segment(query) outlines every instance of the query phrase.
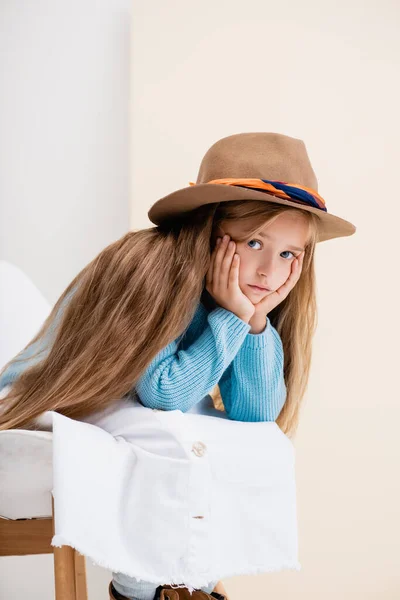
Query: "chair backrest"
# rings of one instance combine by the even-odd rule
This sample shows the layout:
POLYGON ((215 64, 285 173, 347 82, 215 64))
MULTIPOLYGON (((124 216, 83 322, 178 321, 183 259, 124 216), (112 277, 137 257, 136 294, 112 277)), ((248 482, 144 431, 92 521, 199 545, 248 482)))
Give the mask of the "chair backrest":
POLYGON ((52 309, 50 304, 35 285, 21 269, 7 261, 0 259, 0 369, 23 349, 38 331, 52 309))

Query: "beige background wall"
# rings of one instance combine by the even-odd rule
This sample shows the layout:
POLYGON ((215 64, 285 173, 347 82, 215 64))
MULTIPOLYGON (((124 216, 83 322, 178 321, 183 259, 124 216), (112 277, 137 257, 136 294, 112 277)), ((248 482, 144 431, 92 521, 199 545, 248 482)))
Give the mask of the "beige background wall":
POLYGON ((259 598, 319 600, 400 599, 399 441, 400 397, 398 382, 399 340, 399 207, 397 178, 399 161, 400 49, 400 5, 395 0, 316 2, 311 0, 274 2, 229 0, 197 3, 184 1, 136 0, 133 5, 132 184, 132 228, 151 226, 145 214, 154 200, 196 179, 199 162, 210 145, 223 136, 244 131, 276 131, 304 139, 319 181, 320 194, 326 199, 328 211, 352 221, 358 228, 356 235, 319 244, 317 255, 319 326, 315 341, 311 379, 296 441, 300 556, 303 571, 230 578, 224 582, 232 600, 259 598))

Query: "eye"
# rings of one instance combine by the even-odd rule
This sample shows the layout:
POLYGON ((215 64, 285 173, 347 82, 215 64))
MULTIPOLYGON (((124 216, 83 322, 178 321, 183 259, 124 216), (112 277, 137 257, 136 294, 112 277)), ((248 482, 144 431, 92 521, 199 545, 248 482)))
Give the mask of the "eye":
POLYGON ((251 242, 255 242, 261 244, 263 244, 258 240, 252 239, 254 240, 251 240, 247 243, 250 244, 251 242))
POLYGON ((295 255, 290 251, 285 251, 283 252, 282 253, 282 254, 287 253, 291 254, 294 259, 295 257, 295 255))
MULTIPOLYGON (((286 260, 290 260, 291 258, 295 258, 295 255, 290 251, 285 251, 280 254, 283 254, 287 253, 291 254, 291 257, 282 257, 285 258, 286 260)), ((262 245, 262 242, 258 240, 254 239, 253 239, 248 242, 248 245, 252 243, 253 242, 257 243, 262 245)), ((254 246, 250 246, 253 248, 254 248, 254 246)))

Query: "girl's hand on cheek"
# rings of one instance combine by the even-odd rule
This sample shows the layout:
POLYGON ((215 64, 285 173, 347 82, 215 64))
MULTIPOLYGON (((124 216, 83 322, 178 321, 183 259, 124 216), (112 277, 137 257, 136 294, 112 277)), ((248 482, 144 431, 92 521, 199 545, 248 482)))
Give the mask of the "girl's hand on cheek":
POLYGON ((288 296, 289 292, 293 289, 300 277, 302 269, 305 251, 300 254, 291 262, 291 271, 289 276, 285 283, 274 292, 267 296, 255 305, 255 312, 252 318, 253 323, 257 322, 259 325, 263 320, 265 324, 266 316, 279 304, 288 296))
POLYGON ((241 290, 239 286, 239 266, 240 258, 234 259, 236 244, 232 241, 231 245, 228 245, 229 236, 217 243, 212 253, 209 268, 206 277, 206 289, 220 306, 230 311, 243 320, 248 323, 255 311, 255 307, 253 304, 241 290))

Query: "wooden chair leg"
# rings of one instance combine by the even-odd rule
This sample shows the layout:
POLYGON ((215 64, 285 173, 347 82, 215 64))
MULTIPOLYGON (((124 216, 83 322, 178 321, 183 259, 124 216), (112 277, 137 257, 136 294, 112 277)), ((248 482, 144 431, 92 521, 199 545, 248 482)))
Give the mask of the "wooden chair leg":
POLYGON ((85 556, 81 555, 79 552, 75 551, 75 576, 76 596, 76 600, 87 600, 88 598, 87 584, 86 571, 86 565, 85 556))
POLYGON ((54 564, 55 586, 55 600, 76 600, 75 566, 75 550, 68 546, 63 546, 60 548, 54 548, 54 564))
MULTIPOLYGON (((85 557, 78 552, 73 548, 67 545, 60 547, 54 547, 53 551, 54 557, 55 593, 55 600, 88 600, 87 588, 85 557)), ((53 521, 53 535, 54 533, 54 499, 52 499, 53 521)))

